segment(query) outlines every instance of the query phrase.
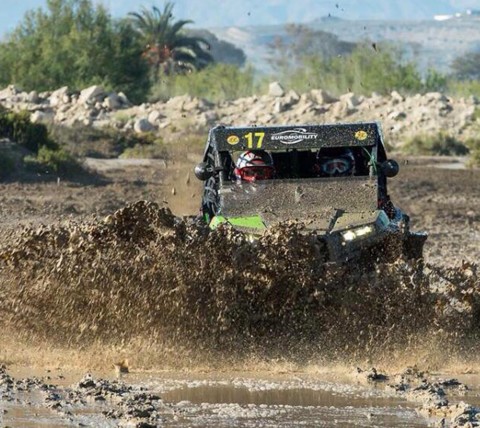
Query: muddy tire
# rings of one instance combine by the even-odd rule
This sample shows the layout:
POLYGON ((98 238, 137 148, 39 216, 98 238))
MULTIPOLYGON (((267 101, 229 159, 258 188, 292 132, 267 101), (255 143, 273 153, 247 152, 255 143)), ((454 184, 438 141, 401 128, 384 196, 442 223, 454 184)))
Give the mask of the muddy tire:
POLYGON ((392 263, 402 257, 403 243, 402 237, 398 234, 393 234, 386 237, 378 244, 362 251, 360 257, 360 264, 367 269, 371 269, 375 268, 375 265, 379 263, 392 263))
POLYGON ((424 244, 427 238, 427 235, 422 233, 409 233, 406 237, 403 244, 403 255, 405 259, 410 260, 423 260, 423 250, 424 244))
POLYGON ((423 260, 423 247, 427 239, 427 235, 423 233, 409 233, 405 239, 403 245, 403 255, 406 260, 423 260))

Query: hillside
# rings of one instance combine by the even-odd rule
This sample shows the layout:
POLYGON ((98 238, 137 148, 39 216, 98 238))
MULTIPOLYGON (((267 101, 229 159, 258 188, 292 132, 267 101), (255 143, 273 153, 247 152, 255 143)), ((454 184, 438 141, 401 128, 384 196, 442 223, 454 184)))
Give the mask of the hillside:
MULTIPOLYGON (((429 68, 434 68, 442 72, 448 72, 451 61, 457 56, 473 50, 480 50, 480 16, 463 16, 443 21, 429 20, 407 20, 403 21, 369 20, 347 20, 331 17, 316 19, 304 25, 314 30, 322 30, 338 36, 341 40, 355 42, 367 40, 377 43, 387 41, 404 46, 409 58, 418 61, 420 69, 424 72, 429 68)), ((288 37, 284 25, 272 25, 270 26, 227 27, 209 29, 219 38, 234 44, 244 50, 247 56, 247 61, 254 65, 261 72, 268 73, 271 69, 268 59, 269 45, 278 37, 288 37)))

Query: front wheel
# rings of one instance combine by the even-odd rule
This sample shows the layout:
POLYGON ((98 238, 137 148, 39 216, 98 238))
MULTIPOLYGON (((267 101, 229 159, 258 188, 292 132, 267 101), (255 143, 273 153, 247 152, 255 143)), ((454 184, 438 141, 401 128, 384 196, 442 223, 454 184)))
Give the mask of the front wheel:
POLYGON ((404 240, 403 247, 403 254, 406 260, 418 260, 423 259, 423 249, 425 242, 427 238, 427 233, 408 233, 404 240))

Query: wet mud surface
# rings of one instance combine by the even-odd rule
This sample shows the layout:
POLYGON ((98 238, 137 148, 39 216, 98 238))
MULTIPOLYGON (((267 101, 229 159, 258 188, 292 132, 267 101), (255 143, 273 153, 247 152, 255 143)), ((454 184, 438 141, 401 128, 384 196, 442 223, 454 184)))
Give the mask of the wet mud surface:
POLYGON ((0 327, 3 333, 0 362, 5 364, 0 373, 0 426, 19 426, 333 426, 478 426, 479 393, 475 376, 478 366, 480 323, 480 286, 477 262, 480 238, 480 171, 471 170, 447 170, 410 162, 390 184, 391 197, 411 216, 413 229, 429 231, 424 266, 400 260, 363 271, 357 266, 327 266, 319 262, 318 248, 298 224, 286 223, 271 229, 254 245, 241 234, 226 227, 212 233, 197 223, 171 213, 194 214, 198 203, 199 185, 190 181, 184 163, 179 162, 159 170, 147 164, 132 171, 108 169, 108 184, 86 186, 69 183, 4 183, 0 186, 2 241, 0 248, 0 327), (341 375, 320 369, 333 364, 343 367, 341 375), (128 363, 111 363, 128 357, 130 372, 115 377, 128 363), (447 372, 461 380, 457 382, 440 374, 447 372), (387 370, 372 370, 372 364, 387 370), (74 210, 64 205, 70 200, 74 210))
POLYGON ((363 370, 358 368, 350 372, 310 373, 300 372, 272 376, 272 373, 235 373, 185 374, 166 372, 133 372, 119 376, 105 373, 101 376, 58 369, 39 372, 36 377, 22 378, 22 373, 35 371, 17 369, 10 371, 3 368, 0 373, 0 421, 6 426, 16 427, 57 426, 147 427, 168 426, 182 427, 195 426, 239 426, 243 427, 280 426, 403 427, 427 427, 431 426, 474 427, 479 425, 479 408, 465 402, 478 402, 480 394, 479 376, 463 375, 463 379, 470 381, 470 386, 458 379, 422 372, 415 367, 410 367, 402 371, 388 375, 372 369, 363 370))

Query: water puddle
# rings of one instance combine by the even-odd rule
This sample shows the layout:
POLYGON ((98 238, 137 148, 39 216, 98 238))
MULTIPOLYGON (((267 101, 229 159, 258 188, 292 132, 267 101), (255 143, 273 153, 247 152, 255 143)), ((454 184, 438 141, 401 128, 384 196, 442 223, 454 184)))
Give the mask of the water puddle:
MULTIPOLYGON (((428 421, 417 414, 414 404, 389 394, 382 388, 343 382, 281 375, 248 377, 233 376, 228 374, 187 375, 180 373, 132 373, 120 379, 132 387, 134 391, 146 391, 160 396, 162 404, 157 410, 162 420, 162 426, 180 427, 207 426, 228 427, 232 426, 247 427, 326 426, 353 427, 428 427, 428 421)), ((118 420, 105 418, 105 413, 115 408, 115 402, 107 400, 98 402, 91 399, 65 405, 60 409, 52 408, 45 400, 45 395, 40 390, 13 394, 10 401, 4 400, 0 401, 0 425, 15 428, 88 426, 93 427, 118 427, 118 420)), ((68 397, 71 390, 81 377, 75 373, 48 373, 49 383, 55 384, 59 395, 64 399, 68 397)), ((17 371, 16 376, 24 373, 17 371)))
MULTIPOLYGON (((140 392, 160 396, 156 410, 162 422, 162 426, 183 427, 209 426, 226 427, 236 426, 243 427, 331 426, 346 427, 429 427, 434 421, 416 413, 421 404, 409 401, 393 393, 381 382, 376 385, 359 383, 347 377, 323 375, 291 374, 214 373, 198 374, 167 372, 133 372, 118 379, 111 373, 94 373, 94 379, 106 379, 110 382, 123 382, 131 388, 129 398, 140 392)), ((85 426, 90 427, 119 427, 119 420, 105 415, 117 407, 125 397, 119 396, 113 399, 97 400, 93 397, 84 397, 77 401, 68 400, 84 373, 54 370, 50 372, 39 371, 34 374, 56 386, 53 390, 64 402, 62 409, 58 409, 45 399, 46 393, 40 390, 20 391, 0 397, 0 427, 8 426, 12 428, 85 426)), ((480 406, 480 374, 440 375, 432 375, 432 380, 448 379, 454 377, 469 387, 466 392, 451 390, 446 391, 451 403, 464 401, 475 406, 480 406)), ((19 380, 29 372, 32 376, 32 370, 25 369, 10 372, 19 380)))
POLYGON ((189 409, 188 413, 196 411, 204 414, 203 417, 215 418, 215 424, 221 424, 221 416, 229 416, 236 419, 243 426, 283 426, 302 425, 356 427, 371 427, 375 426, 394 427, 426 427, 429 423, 423 418, 418 416, 413 405, 402 400, 383 396, 381 391, 371 391, 358 389, 350 386, 320 383, 310 388, 296 388, 291 385, 277 385, 279 388, 270 388, 270 381, 264 383, 260 381, 257 385, 258 390, 251 390, 244 386, 213 384, 197 386, 188 386, 172 390, 163 394, 165 400, 180 404, 185 409, 189 409), (262 386, 267 388, 261 391, 262 386))

